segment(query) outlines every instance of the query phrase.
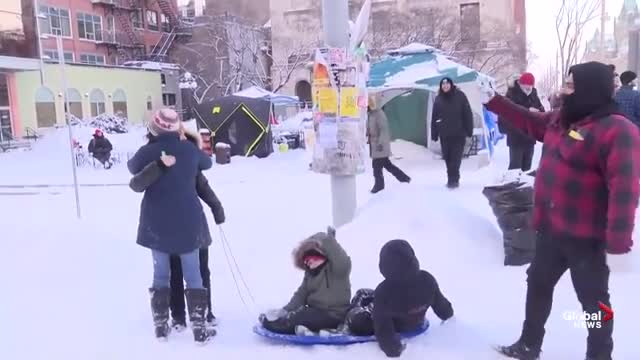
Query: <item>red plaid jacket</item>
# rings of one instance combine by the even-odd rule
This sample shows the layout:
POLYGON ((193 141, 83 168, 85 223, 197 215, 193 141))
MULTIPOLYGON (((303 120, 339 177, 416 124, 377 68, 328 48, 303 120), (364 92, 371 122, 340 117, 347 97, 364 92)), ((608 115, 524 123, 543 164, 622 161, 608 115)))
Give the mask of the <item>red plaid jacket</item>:
POLYGON ((542 158, 536 175, 533 226, 540 231, 547 231, 555 234, 585 239, 601 239, 607 241, 609 253, 625 253, 630 251, 633 244, 632 237, 636 210, 640 193, 640 133, 637 127, 621 115, 612 115, 601 119, 587 118, 573 125, 569 131, 559 124, 559 111, 543 113, 532 112, 517 105, 497 94, 486 106, 489 110, 509 120, 511 124, 544 144, 542 158))

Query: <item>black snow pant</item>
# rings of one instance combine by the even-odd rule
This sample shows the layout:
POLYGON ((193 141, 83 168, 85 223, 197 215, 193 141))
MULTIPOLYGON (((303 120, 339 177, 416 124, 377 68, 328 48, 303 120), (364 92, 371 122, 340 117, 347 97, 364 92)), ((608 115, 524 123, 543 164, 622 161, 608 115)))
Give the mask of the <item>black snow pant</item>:
MULTIPOLYGON (((538 234, 536 242, 536 253, 532 262, 527 271, 528 277, 528 283, 526 301, 526 315, 520 340, 530 347, 537 349, 541 349, 545 332, 544 328, 552 307, 554 287, 565 272, 569 270, 575 291, 584 311, 591 314, 601 312, 599 306, 600 302, 610 307, 610 297, 608 288, 609 280, 609 269, 606 262, 606 245, 604 241, 571 238, 538 234)), ((601 327, 593 326, 588 326, 587 351, 587 357, 595 359, 611 359, 613 347, 613 319, 601 322, 601 327)))
POLYGON ((385 185, 383 171, 384 168, 391 173, 398 181, 403 182, 408 182, 410 179, 408 175, 395 165, 391 161, 388 157, 383 158, 377 158, 372 160, 372 164, 375 183, 373 188, 383 189, 385 185))
POLYGON ((268 330, 276 333, 294 335, 297 326, 303 326, 314 332, 327 329, 336 329, 342 324, 342 319, 339 319, 323 310, 318 309, 306 306, 304 306, 297 310, 290 313, 285 317, 270 321, 266 319, 262 322, 262 326, 268 330))
MULTIPOLYGON (((170 258, 171 274, 171 280, 170 284, 171 292, 170 300, 171 318, 182 321, 183 323, 186 318, 185 315, 185 301, 183 275, 180 257, 172 255, 170 258)), ((208 248, 199 249, 200 270, 203 282, 203 286, 207 289, 208 295, 208 308, 207 313, 211 313, 211 286, 209 265, 209 253, 208 248)))
POLYGON ((534 152, 535 145, 515 145, 509 147, 510 162, 509 163, 509 170, 519 169, 525 172, 529 171, 531 169, 534 152))
POLYGON ((458 184, 460 180, 460 169, 462 162, 466 141, 466 137, 462 136, 454 136, 450 137, 445 137, 441 138, 442 156, 446 164, 448 181, 448 184, 458 184))

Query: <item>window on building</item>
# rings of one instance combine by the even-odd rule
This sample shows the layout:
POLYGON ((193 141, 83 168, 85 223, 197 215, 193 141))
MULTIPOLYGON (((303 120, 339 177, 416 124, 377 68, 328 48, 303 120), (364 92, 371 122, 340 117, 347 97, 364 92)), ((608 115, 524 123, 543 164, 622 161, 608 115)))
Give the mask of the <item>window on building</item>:
POLYGON ((71 25, 69 11, 65 9, 53 8, 55 7, 40 6, 39 8, 40 16, 38 20, 40 24, 40 30, 42 34, 49 34, 58 36, 71 37, 71 25))
POLYGON ((147 97, 146 106, 148 111, 151 111, 153 108, 153 104, 152 99, 149 95, 149 97, 147 97))
POLYGON ((83 118, 82 102, 82 98, 79 91, 73 88, 69 88, 67 92, 67 96, 65 99, 65 112, 69 113, 79 119, 83 118), (67 108, 67 101, 69 105, 69 108, 67 108))
MULTIPOLYGON (((59 60, 58 51, 56 50, 43 50, 43 58, 45 58, 48 60, 57 61, 59 60)), ((73 52, 64 52, 64 59, 66 63, 70 63, 74 62, 74 56, 73 52)))
POLYGON ((113 107, 113 111, 115 115, 127 118, 128 115, 127 100, 125 92, 120 88, 113 93, 112 97, 113 107))
POLYGON ((52 91, 45 87, 41 87, 36 91, 35 98, 36 117, 36 121, 38 128, 51 127, 56 124, 56 108, 55 97, 52 91))
POLYGON ((161 84, 164 86, 166 86, 166 78, 165 74, 161 74, 161 84))
POLYGON ((160 16, 161 21, 162 31, 165 32, 171 32, 171 26, 169 18, 164 14, 161 14, 161 18, 160 16))
POLYGON ((461 42, 469 42, 480 41, 480 32, 481 28, 480 19, 480 5, 478 1, 474 3, 468 3, 460 5, 460 26, 461 42))
POLYGON ((143 29, 144 27, 142 12, 141 10, 135 10, 130 13, 130 16, 131 22, 134 28, 139 29, 143 29))
POLYGON ((86 64, 97 65, 103 65, 107 62, 105 62, 105 56, 103 55, 87 54, 81 54, 80 57, 80 63, 86 64))
POLYGON ((79 38, 88 40, 101 41, 102 39, 102 21, 100 16, 93 15, 82 13, 77 13, 77 18, 78 34, 79 38))
POLYGON ((169 93, 165 93, 164 95, 163 93, 163 105, 166 106, 175 106, 176 104, 176 94, 169 93))
POLYGON ((154 11, 150 10, 146 10, 146 18, 147 26, 148 30, 157 31, 159 30, 158 13, 154 11))
POLYGON ((95 117, 102 114, 106 112, 105 102, 105 98, 104 94, 101 90, 97 89, 93 89, 90 94, 90 101, 91 117, 95 117))

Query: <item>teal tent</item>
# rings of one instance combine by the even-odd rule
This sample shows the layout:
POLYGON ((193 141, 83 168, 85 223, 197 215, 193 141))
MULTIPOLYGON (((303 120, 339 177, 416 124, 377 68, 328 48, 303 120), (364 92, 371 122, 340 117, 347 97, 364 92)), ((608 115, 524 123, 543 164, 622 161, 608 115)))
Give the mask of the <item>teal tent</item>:
POLYGON ((387 56, 372 64, 367 85, 369 93, 374 95, 382 106, 389 119, 393 138, 406 140, 429 147, 433 146, 430 139, 431 108, 441 80, 445 77, 451 78, 461 90, 465 92, 471 104, 474 115, 475 129, 474 134, 480 137, 487 137, 488 132, 484 119, 484 113, 481 101, 480 82, 496 83, 491 77, 460 64, 433 47, 414 43, 399 49, 388 52, 387 56))

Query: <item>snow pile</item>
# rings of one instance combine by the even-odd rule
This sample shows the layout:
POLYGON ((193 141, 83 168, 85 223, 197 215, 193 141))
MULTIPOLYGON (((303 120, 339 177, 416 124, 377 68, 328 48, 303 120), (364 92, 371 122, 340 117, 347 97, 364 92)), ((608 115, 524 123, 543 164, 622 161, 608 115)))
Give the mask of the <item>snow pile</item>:
POLYGON ((72 126, 89 127, 94 129, 101 129, 104 133, 111 134, 122 134, 128 132, 128 120, 125 116, 108 114, 104 113, 92 118, 80 119, 72 114, 68 115, 70 119, 69 121, 72 126))
POLYGON ((271 125, 275 133, 281 134, 282 132, 297 133, 305 129, 307 124, 311 127, 313 126, 312 121, 313 117, 313 113, 310 111, 304 111, 298 113, 292 117, 288 118, 280 123, 276 125, 271 125))
POLYGON ((533 187, 535 179, 536 178, 525 173, 520 170, 516 169, 517 170, 509 170, 495 177, 495 179, 490 183, 486 186, 499 186, 508 184, 513 183, 521 183, 523 187, 528 186, 533 187))

